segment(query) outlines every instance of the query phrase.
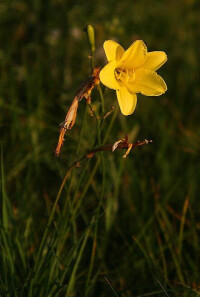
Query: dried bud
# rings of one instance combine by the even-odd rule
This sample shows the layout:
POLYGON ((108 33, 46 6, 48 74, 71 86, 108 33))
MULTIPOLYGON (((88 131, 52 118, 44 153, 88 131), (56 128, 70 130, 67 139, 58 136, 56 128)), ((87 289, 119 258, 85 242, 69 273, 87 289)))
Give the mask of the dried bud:
POLYGON ((78 99, 79 98, 75 97, 66 116, 64 126, 65 129, 71 129, 73 126, 75 122, 77 113, 78 105, 78 99))
POLYGON ((117 140, 113 145, 112 148, 112 152, 114 152, 116 150, 120 143, 124 142, 124 140, 123 139, 119 139, 121 140, 117 140))
POLYGON ((64 123, 61 126, 59 138, 55 153, 56 156, 58 157, 60 153, 61 148, 63 145, 64 141, 64 137, 67 129, 71 129, 73 126, 75 122, 77 113, 78 105, 78 99, 79 98, 75 97, 66 116, 64 123))

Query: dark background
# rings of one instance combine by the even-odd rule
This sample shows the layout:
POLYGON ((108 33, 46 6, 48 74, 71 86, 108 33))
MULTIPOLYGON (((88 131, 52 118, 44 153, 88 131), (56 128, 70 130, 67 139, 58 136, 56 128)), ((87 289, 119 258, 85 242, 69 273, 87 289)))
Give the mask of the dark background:
MULTIPOLYGON (((199 233, 200 225, 199 190, 200 104, 200 71, 199 47, 200 33, 200 6, 198 1, 193 0, 171 1, 157 0, 119 1, 66 1, 62 0, 42 1, 4 1, 0 3, 0 102, 2 217, 1 227, 2 237, 1 243, 2 257, 0 293, 4 296, 34 296, 115 296, 106 278, 119 296, 196 296, 199 285, 199 233), (127 132, 133 141, 148 139, 154 139, 154 144, 139 148, 129 155, 127 159, 122 159, 123 152, 105 153, 83 162, 80 168, 75 169, 66 184, 46 243, 40 268, 32 288, 29 281, 37 273, 32 270, 47 221, 56 196, 67 169, 74 160, 93 148, 96 137, 95 120, 87 109, 83 123, 85 102, 81 102, 75 126, 68 132, 60 158, 55 158, 54 153, 59 133, 59 125, 63 120, 78 86, 90 74, 90 50, 84 28, 88 23, 94 26, 96 37, 95 65, 103 67, 106 61, 102 43, 108 39, 116 40, 126 49, 137 38, 146 42, 149 51, 162 50, 168 54, 168 61, 158 72, 167 83, 168 92, 160 97, 146 97, 139 95, 136 111, 131 116, 125 117, 118 111, 107 137, 107 143, 113 143, 127 132), (77 269, 73 272, 79 254, 80 258, 77 269), (94 223, 88 230, 94 215, 94 223), (79 143, 80 130, 83 134, 79 143)), ((117 104, 115 91, 104 89, 106 111, 117 104)), ((99 111, 99 94, 95 89, 92 95, 92 106, 99 111)), ((113 118, 111 114, 104 122, 102 134, 103 139, 113 118)))

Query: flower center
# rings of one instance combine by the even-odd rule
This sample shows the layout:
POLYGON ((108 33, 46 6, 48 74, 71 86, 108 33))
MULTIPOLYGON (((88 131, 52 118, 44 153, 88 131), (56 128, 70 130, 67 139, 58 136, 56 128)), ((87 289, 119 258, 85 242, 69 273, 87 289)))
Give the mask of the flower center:
POLYGON ((120 80, 125 83, 129 83, 133 81, 135 78, 135 73, 133 67, 132 69, 126 68, 116 68, 115 71, 115 76, 117 80, 120 80))

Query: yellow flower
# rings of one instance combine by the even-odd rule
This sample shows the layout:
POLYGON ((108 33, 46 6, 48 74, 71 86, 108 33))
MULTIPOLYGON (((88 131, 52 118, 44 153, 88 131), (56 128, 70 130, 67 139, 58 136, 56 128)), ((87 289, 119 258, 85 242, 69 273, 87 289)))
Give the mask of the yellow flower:
POLYGON ((143 41, 139 40, 135 41, 126 51, 116 42, 111 40, 104 41, 104 48, 108 62, 108 64, 100 71, 100 79, 103 84, 109 88, 116 90, 119 104, 121 111, 124 115, 129 115, 133 113, 135 109, 137 101, 137 92, 147 96, 158 96, 166 92, 167 87, 164 81, 155 71, 159 68, 166 62, 167 58, 166 54, 161 51, 147 52, 147 48, 143 41))

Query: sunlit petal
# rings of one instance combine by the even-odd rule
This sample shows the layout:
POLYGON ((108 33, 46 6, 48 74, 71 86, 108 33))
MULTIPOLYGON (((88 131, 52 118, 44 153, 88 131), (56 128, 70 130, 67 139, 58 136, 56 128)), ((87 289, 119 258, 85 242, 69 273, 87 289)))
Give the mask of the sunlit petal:
POLYGON ((141 68, 135 72, 135 80, 132 84, 132 86, 130 89, 131 91, 136 93, 140 93, 147 96, 158 96, 166 92, 167 88, 166 84, 162 78, 155 72, 151 70, 141 68))
POLYGON ((118 81, 116 80, 115 75, 115 69, 116 63, 114 62, 109 62, 100 72, 100 79, 103 84, 109 88, 114 89, 114 90, 119 89, 120 85, 118 81))
POLYGON ((137 102, 137 95, 129 92, 127 88, 126 87, 122 87, 118 90, 117 91, 117 96, 119 104, 122 114, 127 115, 129 115, 133 113, 135 109, 137 102))
POLYGON ((124 50, 117 42, 110 40, 106 40, 108 41, 105 41, 103 46, 104 48, 107 59, 109 62, 112 61, 119 60, 122 56, 125 51, 124 50))
POLYGON ((167 55, 162 51, 155 51, 147 53, 147 58, 145 62, 142 66, 142 68, 151 69, 149 70, 154 70, 154 71, 160 68, 167 60, 167 55))
POLYGON ((161 51, 147 52, 147 48, 144 42, 140 40, 135 41, 126 51, 117 43, 114 41, 109 40, 104 43, 105 52, 109 63, 100 71, 100 79, 103 84, 108 87, 116 90, 121 112, 125 115, 130 115, 135 109, 137 102, 137 92, 149 96, 158 96, 166 92, 167 87, 163 79, 155 71, 159 68, 166 62, 167 58, 166 54, 161 51))
POLYGON ((126 50, 121 59, 119 62, 118 67, 129 68, 137 68, 144 64, 147 54, 147 48, 143 41, 139 40, 137 40, 126 50))

